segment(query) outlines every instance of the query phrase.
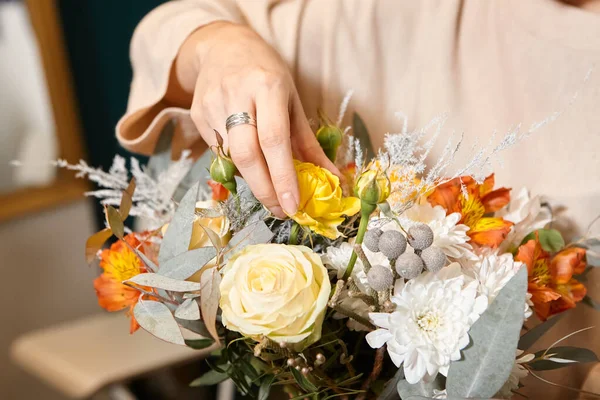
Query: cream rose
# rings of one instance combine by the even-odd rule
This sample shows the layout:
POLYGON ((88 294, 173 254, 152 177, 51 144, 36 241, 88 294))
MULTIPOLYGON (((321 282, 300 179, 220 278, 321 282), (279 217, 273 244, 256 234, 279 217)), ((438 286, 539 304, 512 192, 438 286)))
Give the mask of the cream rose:
POLYGON ((257 340, 264 336, 278 343, 287 342, 294 350, 299 351, 320 339, 322 324, 331 288, 327 272, 319 256, 307 247, 278 244, 249 245, 231 258, 222 271, 223 277, 220 287, 221 295, 222 322, 226 328, 257 340))

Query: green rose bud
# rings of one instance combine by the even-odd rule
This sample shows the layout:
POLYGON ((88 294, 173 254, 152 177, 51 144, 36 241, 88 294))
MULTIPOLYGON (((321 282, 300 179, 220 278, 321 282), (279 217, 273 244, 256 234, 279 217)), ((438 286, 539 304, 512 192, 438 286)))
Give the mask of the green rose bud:
POLYGON ((391 184, 389 179, 385 173, 375 169, 368 169, 360 175, 357 180, 354 188, 356 196, 360 198, 363 203, 374 205, 384 202, 389 197, 391 190, 391 184))
POLYGON ((343 137, 343 133, 340 128, 334 125, 329 124, 325 124, 320 127, 316 133, 316 137, 321 147, 324 151, 328 158, 333 162, 335 162, 337 154, 337 151, 342 142, 343 137))
POLYGON ((211 179, 221 184, 233 194, 236 194, 237 185, 235 180, 235 176, 237 169, 233 162, 229 157, 219 154, 218 153, 213 160, 210 167, 210 173, 211 179))

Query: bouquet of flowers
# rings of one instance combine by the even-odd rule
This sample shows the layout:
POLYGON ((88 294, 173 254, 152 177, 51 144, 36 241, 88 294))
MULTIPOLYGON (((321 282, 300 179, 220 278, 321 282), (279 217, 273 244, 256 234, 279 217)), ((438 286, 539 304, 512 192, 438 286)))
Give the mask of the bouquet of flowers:
POLYGON ((209 178, 202 178, 204 159, 194 163, 185 152, 177 162, 170 162, 168 133, 146 169, 132 159, 130 182, 124 159, 117 157, 109 173, 82 164, 57 163, 99 183, 104 189, 90 193, 105 204, 106 228, 89 238, 86 251, 89 261, 99 258, 102 273, 94 282, 100 305, 110 311, 127 310, 133 332, 141 327, 162 340, 199 349, 215 346, 208 361, 212 369, 191 385, 215 384, 231 378, 241 393, 265 400, 275 388, 282 388, 293 399, 361 398, 511 398, 526 375, 597 359, 593 352, 585 348, 557 346, 533 353, 527 351, 560 317, 556 315, 584 301, 593 304, 582 281, 587 270, 598 264, 597 238, 585 237, 569 245, 552 225, 551 208, 524 189, 515 193, 506 187, 496 188, 489 161, 497 154, 544 124, 538 123, 525 133, 517 126, 496 144, 475 149, 467 164, 450 172, 461 141, 452 136, 435 163, 426 162, 445 119, 442 115, 420 131, 409 132, 405 118, 403 132, 386 135, 384 148, 376 155, 370 148, 363 121, 355 113, 353 126, 344 130, 339 126, 349 98, 342 105, 337 124, 322 115, 316 134, 326 153, 341 168, 344 180, 317 165, 295 161, 301 197, 297 214, 278 220, 256 200, 242 180, 236 177, 235 165, 221 144, 213 149, 209 178), (150 221, 145 231, 133 232, 123 223, 130 214, 150 221), (522 328, 533 312, 543 322, 528 330, 522 328), (119 240, 103 250, 102 246, 112 235, 119 240))

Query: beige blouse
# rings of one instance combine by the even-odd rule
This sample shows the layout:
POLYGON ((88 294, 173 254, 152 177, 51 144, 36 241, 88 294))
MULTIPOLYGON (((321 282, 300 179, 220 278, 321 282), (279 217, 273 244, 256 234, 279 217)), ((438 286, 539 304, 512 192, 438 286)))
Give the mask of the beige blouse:
MULTIPOLYGON (((496 168, 497 184, 517 188, 526 186, 535 194, 545 194, 556 210, 567 207, 561 215, 561 224, 580 234, 600 211, 600 16, 551 0, 179 0, 162 5, 146 16, 135 32, 131 46, 131 56, 134 72, 128 109, 116 128, 120 144, 134 152, 151 153, 163 125, 173 117, 180 122, 174 142, 175 153, 186 147, 199 152, 203 149, 201 139, 191 123, 189 110, 170 106, 163 101, 171 67, 180 46, 191 32, 210 22, 224 20, 249 25, 281 53, 292 71, 304 108, 311 118, 320 106, 330 115, 335 115, 345 92, 354 89, 349 115, 356 110, 366 122, 375 146, 381 146, 385 132, 401 130, 401 122, 394 115, 399 110, 408 116, 409 128, 419 128, 441 113, 447 112, 449 117, 443 132, 464 131, 466 147, 476 142, 487 143, 495 130, 501 134, 520 122, 526 127, 558 111, 563 111, 559 118, 503 154, 503 163, 496 168)), ((571 327, 579 328, 594 324, 577 320, 571 327)), ((555 380, 565 375, 561 371, 544 375, 555 380)), ((593 319, 589 309, 577 313, 593 319)))

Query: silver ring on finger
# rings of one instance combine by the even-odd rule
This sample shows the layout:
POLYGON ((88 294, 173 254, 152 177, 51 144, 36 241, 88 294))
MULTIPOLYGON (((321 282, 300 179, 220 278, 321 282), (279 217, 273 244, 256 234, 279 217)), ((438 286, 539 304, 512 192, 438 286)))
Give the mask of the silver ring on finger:
POLYGON ((235 113, 230 115, 226 120, 226 130, 227 132, 234 127, 240 125, 251 125, 255 127, 257 126, 255 118, 250 115, 249 113, 245 112, 241 112, 239 113, 235 113))

